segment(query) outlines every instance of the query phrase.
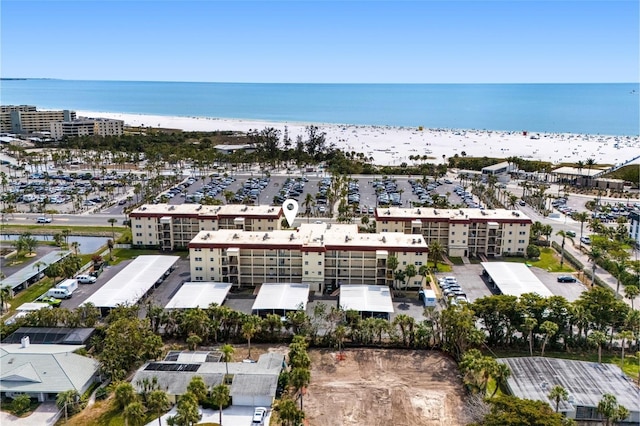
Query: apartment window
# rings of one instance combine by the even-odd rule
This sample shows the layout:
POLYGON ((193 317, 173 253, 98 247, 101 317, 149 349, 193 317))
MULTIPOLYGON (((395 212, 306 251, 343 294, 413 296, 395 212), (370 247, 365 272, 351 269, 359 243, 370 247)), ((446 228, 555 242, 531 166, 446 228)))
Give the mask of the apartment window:
POLYGON ((316 273, 320 276, 323 274, 321 273, 323 272, 319 271, 316 273))
POLYGON ((139 224, 135 224, 137 225, 135 226, 138 230, 139 229, 143 227, 139 224))
POLYGON ((451 241, 451 244, 455 243, 454 242, 453 238, 451 241))
POLYGON ((136 236, 141 237, 142 235, 142 233, 136 233, 136 236))
POLYGON ((153 227, 150 225, 148 225, 148 228, 150 229, 153 227))
POLYGON ((203 251, 202 250, 202 248, 195 248, 194 251, 199 252, 203 251))
POLYGON ((200 276, 196 276, 195 279, 197 281, 201 281, 204 279, 200 276))
POLYGON ((462 240, 462 244, 466 244, 466 240, 462 240))
POLYGON ((463 232, 463 236, 466 236, 466 232, 463 232))
POLYGON ((195 257, 195 261, 199 262, 202 261, 202 257, 195 257))
POLYGON ((322 261, 318 261, 318 265, 321 266, 322 265, 322 261))
POLYGON ((304 262, 305 266, 306 266, 310 263, 307 261, 304 262))
POLYGON ((137 243, 138 245, 142 245, 143 244, 142 241, 138 241, 137 243))
POLYGON ((194 268, 196 269, 194 270, 198 271, 202 271, 203 269, 202 267, 198 266, 194 268))
POLYGON ((520 230, 519 235, 524 235, 527 233, 525 231, 521 231, 520 230))
POLYGON ((404 260, 402 264, 404 265, 402 266, 404 266, 408 265, 407 264, 406 260, 405 262, 404 260))
POLYGON ((512 231, 509 231, 508 235, 512 235, 512 231))
POLYGON ((423 262, 419 261, 416 261, 415 264, 417 266, 422 266, 423 262))
POLYGON ((508 242, 509 243, 511 243, 513 241, 509 239, 508 242))
POLYGON ((152 233, 147 234, 150 236, 148 237, 152 237, 152 233))
POLYGON ((451 235, 455 235, 455 231, 454 230, 451 234, 451 235))
POLYGON ((211 272, 215 272, 215 268, 213 267, 211 267, 210 270, 211 272))
POLYGON ((213 262, 214 260, 214 259, 212 256, 210 259, 210 262, 213 262))
POLYGON ((308 275, 309 271, 305 271, 305 273, 303 274, 308 275))
POLYGON ((522 243, 521 244, 525 242, 525 240, 518 240, 518 243, 522 243))

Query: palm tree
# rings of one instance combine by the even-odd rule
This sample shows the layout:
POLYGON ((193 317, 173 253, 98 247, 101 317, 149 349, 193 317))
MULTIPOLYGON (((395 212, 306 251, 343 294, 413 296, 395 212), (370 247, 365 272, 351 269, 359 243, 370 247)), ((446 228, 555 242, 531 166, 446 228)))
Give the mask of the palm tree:
POLYGON ((417 271, 415 266, 414 264, 411 264, 407 265, 404 272, 405 272, 406 280, 405 291, 411 280, 411 279, 417 275, 417 271))
POLYGON ((429 268, 428 270, 428 265, 421 265, 418 270, 418 273, 421 277, 422 275, 422 284, 424 284, 424 280, 425 280, 428 274, 429 268))
POLYGON ((11 287, 9 286, 4 286, 0 288, 0 315, 4 313, 4 309, 7 302, 11 300, 13 297, 13 291, 11 287))
POLYGON ((523 331, 525 331, 528 335, 529 344, 530 352, 530 356, 533 356, 533 331, 537 325, 537 320, 534 318, 528 317, 530 318, 526 318, 524 324, 522 325, 523 331))
POLYGON ((634 308, 634 301, 637 296, 640 295, 640 287, 633 285, 629 285, 625 287, 625 297, 630 300, 632 308, 633 310, 634 308))
POLYGON ((250 342, 253 337, 259 330, 260 318, 254 315, 250 315, 243 324, 241 329, 243 337, 247 339, 248 347, 248 358, 251 359, 251 347, 250 342))
POLYGON ((597 412, 601 414, 605 419, 605 425, 608 426, 612 424, 612 422, 625 419, 629 414, 628 409, 621 405, 619 405, 615 396, 607 393, 603 395, 597 406, 597 412))
POLYGON ((232 360, 232 356, 235 351, 234 347, 230 344, 226 344, 221 347, 220 351, 222 352, 224 361, 225 361, 226 367, 226 374, 229 375, 228 364, 228 362, 232 360))
POLYGON ((556 233, 556 235, 558 235, 562 237, 561 250, 561 254, 560 267, 562 268, 563 266, 565 254, 565 239, 568 238, 571 240, 572 244, 574 243, 573 240, 565 231, 561 230, 556 233))
POLYGON ((310 193, 307 193, 305 199, 303 203, 303 205, 305 208, 305 214, 307 215, 308 221, 309 222, 312 209, 312 208, 315 204, 314 196, 310 193))
POLYGON ((580 248, 582 248, 582 243, 584 224, 586 222, 589 220, 589 216, 588 212, 584 211, 583 212, 575 213, 573 216, 574 220, 579 221, 581 225, 580 230, 580 248))
POLYGON ((591 286, 593 287, 595 284, 596 277, 595 272, 597 264, 597 263, 603 256, 602 252, 599 248, 595 247, 593 247, 590 252, 589 255, 590 260, 592 263, 592 279, 591 286))
POLYGON ((555 385, 551 390, 548 396, 549 399, 555 402, 555 412, 557 413, 559 409, 559 405, 561 401, 567 401, 569 396, 568 392, 563 386, 559 385, 555 385))
POLYGON ((601 359, 602 349, 602 345, 607 342, 607 336, 604 332, 598 331, 594 331, 588 336, 588 340, 592 343, 598 346, 598 361, 601 365, 602 361, 601 359))
POLYGON ((621 345, 621 368, 624 368, 625 354, 625 349, 626 343, 631 341, 634 337, 634 333, 632 331, 628 330, 624 330, 620 332, 619 332, 616 337, 617 338, 622 340, 621 345))
POLYGON ((544 332, 545 336, 543 343, 541 352, 541 356, 544 357, 544 353, 546 345, 550 337, 554 336, 558 332, 559 326, 555 323, 550 321, 546 321, 541 324, 540 329, 544 332))
POLYGON ((166 392, 162 390, 153 390, 148 394, 146 404, 148 409, 153 412, 158 416, 158 422, 159 426, 162 426, 161 417, 162 413, 169 409, 170 403, 168 396, 166 392))
POLYGON ((130 403, 124 408, 123 412, 123 416, 125 420, 125 426, 141 426, 144 424, 145 416, 145 409, 140 401, 135 401, 130 403))
POLYGON ((499 388, 505 385, 507 380, 511 375, 511 371, 508 365, 503 363, 497 363, 495 370, 493 373, 495 384, 496 385, 494 391, 491 396, 492 399, 497 392, 499 388))
POLYGON ((112 238, 115 242, 115 233, 114 226, 116 222, 117 224, 117 219, 113 218, 109 218, 111 219, 108 219, 108 223, 112 224, 111 225, 112 231, 112 238))
POLYGON ((222 383, 212 388, 211 394, 211 398, 213 405, 218 406, 219 410, 219 425, 222 426, 222 408, 230 403, 230 389, 226 384, 222 383))
POLYGON ((432 259, 434 264, 434 268, 437 272, 438 268, 438 260, 441 256, 444 251, 444 249, 441 243, 437 240, 433 241, 429 244, 429 250, 432 254, 432 259))

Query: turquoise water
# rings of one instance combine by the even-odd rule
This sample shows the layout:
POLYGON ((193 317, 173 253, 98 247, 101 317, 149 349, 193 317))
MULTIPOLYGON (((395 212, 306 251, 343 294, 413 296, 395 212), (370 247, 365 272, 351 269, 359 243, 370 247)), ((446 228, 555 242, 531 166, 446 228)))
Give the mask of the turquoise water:
POLYGON ((2 104, 30 104, 45 109, 66 109, 163 115, 253 119, 282 122, 286 121, 395 126, 422 126, 430 128, 485 129, 510 131, 563 132, 615 135, 638 135, 640 127, 640 87, 639 83, 617 84, 336 84, 262 84, 88 81, 51 80, 5 80, 1 82, 0 97, 2 104))

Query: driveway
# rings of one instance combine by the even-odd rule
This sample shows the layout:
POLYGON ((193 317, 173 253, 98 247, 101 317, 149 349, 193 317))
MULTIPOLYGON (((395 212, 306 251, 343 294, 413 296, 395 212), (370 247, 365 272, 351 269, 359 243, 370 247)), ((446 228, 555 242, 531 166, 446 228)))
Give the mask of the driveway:
POLYGON ((0 411, 0 424, 4 426, 8 425, 23 426, 45 426, 54 425, 58 419, 59 411, 53 402, 47 402, 39 405, 35 411, 27 417, 19 418, 3 411, 0 411))

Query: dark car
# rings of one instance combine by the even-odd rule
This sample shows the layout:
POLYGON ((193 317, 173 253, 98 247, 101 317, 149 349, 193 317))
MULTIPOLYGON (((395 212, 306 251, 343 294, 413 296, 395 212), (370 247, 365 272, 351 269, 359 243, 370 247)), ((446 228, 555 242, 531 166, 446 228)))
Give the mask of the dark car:
POLYGON ((557 282, 564 283, 572 283, 577 281, 575 277, 571 276, 560 276, 557 278, 557 282))

